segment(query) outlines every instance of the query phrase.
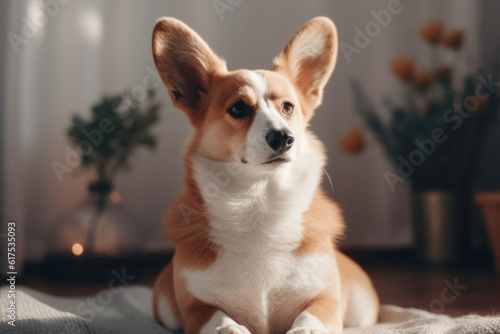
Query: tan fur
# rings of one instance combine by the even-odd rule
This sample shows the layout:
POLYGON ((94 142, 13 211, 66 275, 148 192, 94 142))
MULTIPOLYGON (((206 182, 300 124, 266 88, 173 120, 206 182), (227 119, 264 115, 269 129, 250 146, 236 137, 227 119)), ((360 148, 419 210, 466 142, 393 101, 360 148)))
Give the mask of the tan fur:
POLYGON ((340 309, 340 298, 333 289, 329 289, 324 291, 309 302, 303 309, 308 312, 312 315, 316 317, 325 325, 330 328, 335 332, 340 332, 342 329, 342 319, 341 312, 334 312, 340 309))
POLYGON ((299 254, 304 254, 324 251, 333 252, 335 248, 336 241, 343 235, 344 228, 343 219, 338 205, 325 195, 324 190, 318 190, 316 194, 309 210, 304 213, 304 227, 302 240, 295 252, 299 254))
POLYGON ((332 73, 335 66, 337 55, 337 32, 335 27, 331 21, 324 17, 318 17, 310 21, 299 30, 289 42, 279 56, 274 59, 274 70, 284 75, 289 78, 302 94, 307 119, 312 118, 314 109, 320 105, 323 93, 323 88, 332 73), (312 33, 326 42, 326 51, 315 57, 306 58, 297 63, 293 57, 293 51, 297 44, 301 43, 305 35, 312 33), (320 75, 316 75, 319 68, 321 72, 320 75), (321 78, 319 81, 315 78, 321 78))
POLYGON ((157 305, 159 305, 159 298, 161 297, 165 298, 168 302, 173 312, 174 316, 179 323, 182 323, 182 319, 175 296, 175 292, 173 278, 173 265, 170 261, 165 267, 159 275, 155 282, 154 289, 155 292, 153 296, 154 314, 155 320, 161 323, 162 322, 157 305))
POLYGON ((226 71, 225 61, 215 55, 205 42, 190 28, 178 20, 172 18, 168 20, 159 20, 155 26, 153 33, 152 45, 154 58, 158 71, 170 94, 175 106, 187 113, 191 123, 195 125, 204 118, 195 115, 202 106, 201 101, 209 87, 212 75, 226 71))
POLYGON ((199 333, 200 329, 207 323, 208 323, 213 315, 217 310, 215 307, 208 305, 194 297, 186 288, 184 280, 177 274, 174 278, 174 283, 176 291, 176 297, 179 308, 184 320, 183 322, 185 334, 195 333, 199 333))
POLYGON ((339 251, 336 252, 337 264, 339 269, 341 285, 342 307, 342 312, 344 315, 348 306, 349 297, 352 291, 353 284, 357 283, 364 287, 369 292, 372 301, 376 308, 378 314, 379 303, 379 299, 376 291, 369 277, 361 267, 351 259, 339 251))

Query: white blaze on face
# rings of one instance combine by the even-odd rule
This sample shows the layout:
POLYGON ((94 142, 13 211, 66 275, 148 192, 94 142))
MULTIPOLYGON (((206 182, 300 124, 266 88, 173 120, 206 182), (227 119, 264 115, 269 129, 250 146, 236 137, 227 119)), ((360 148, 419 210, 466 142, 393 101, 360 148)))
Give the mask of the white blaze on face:
POLYGON ((261 74, 250 71, 245 74, 245 78, 255 91, 258 97, 258 104, 253 122, 247 134, 246 152, 245 159, 251 163, 263 163, 269 160, 270 155, 274 153, 267 143, 265 137, 269 130, 273 129, 281 131, 290 129, 287 124, 281 117, 268 97, 268 87, 265 79, 261 74))

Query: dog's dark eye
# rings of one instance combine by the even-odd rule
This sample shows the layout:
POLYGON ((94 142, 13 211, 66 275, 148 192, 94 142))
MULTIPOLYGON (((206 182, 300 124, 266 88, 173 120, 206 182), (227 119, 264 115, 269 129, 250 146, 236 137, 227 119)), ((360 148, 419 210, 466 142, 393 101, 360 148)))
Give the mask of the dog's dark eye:
POLYGON ((294 110, 294 105, 289 102, 284 102, 281 108, 281 112, 286 115, 288 116, 292 114, 293 114, 294 110))
POLYGON ((243 101, 237 101, 231 105, 227 111, 227 112, 230 116, 234 118, 239 119, 249 116, 251 114, 252 108, 249 106, 243 101))

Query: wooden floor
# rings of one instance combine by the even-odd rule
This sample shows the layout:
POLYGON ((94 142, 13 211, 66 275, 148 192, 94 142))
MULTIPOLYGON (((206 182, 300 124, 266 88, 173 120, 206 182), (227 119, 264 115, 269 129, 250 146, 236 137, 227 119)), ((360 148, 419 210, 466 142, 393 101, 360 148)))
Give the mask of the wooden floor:
POLYGON ((500 315, 500 277, 491 270, 483 268, 477 268, 470 270, 453 270, 417 269, 408 267, 374 266, 365 266, 365 270, 369 273, 378 292, 382 303, 423 309, 434 312, 457 316, 473 313, 481 315, 500 315))
MULTIPOLYGON (((424 309, 453 316, 458 316, 473 313, 481 315, 500 315, 500 278, 490 266, 469 266, 465 269, 449 269, 443 270, 422 268, 415 265, 401 264, 368 264, 364 263, 363 266, 371 277, 378 292, 382 303, 424 309)), ((108 284, 85 284, 73 285, 52 283, 40 273, 35 275, 32 273, 19 284, 54 295, 63 296, 87 296, 107 288, 108 284)), ((152 286, 155 278, 165 261, 161 263, 148 266, 145 274, 133 281, 132 284, 138 284, 152 286)))

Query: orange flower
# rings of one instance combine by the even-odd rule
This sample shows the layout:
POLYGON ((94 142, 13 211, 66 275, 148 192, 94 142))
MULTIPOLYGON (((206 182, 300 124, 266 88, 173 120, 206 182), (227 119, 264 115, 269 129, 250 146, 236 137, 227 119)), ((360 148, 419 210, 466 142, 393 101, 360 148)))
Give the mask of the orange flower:
POLYGON ((432 81, 432 77, 428 71, 423 70, 414 75, 414 83, 417 87, 418 88, 423 90, 427 88, 431 85, 432 81))
POLYGON ((394 73, 400 80, 405 81, 411 81, 414 75, 415 68, 415 64, 413 59, 409 57, 402 57, 395 60, 391 63, 391 68, 394 73))
POLYGON ((362 130, 358 127, 355 127, 342 137, 339 143, 339 149, 343 152, 347 154, 356 154, 362 151, 364 147, 364 138, 362 130))
POLYGON ((452 70, 450 66, 446 65, 440 65, 434 72, 434 78, 438 81, 442 83, 447 83, 451 80, 451 76, 452 70))
POLYGON ((421 28, 420 33, 421 37, 430 44, 435 44, 440 41, 442 36, 443 30, 443 23, 440 21, 434 21, 436 22, 431 22, 427 24, 421 28))
POLYGON ((442 42, 444 46, 455 51, 461 48, 465 38, 465 34, 463 30, 459 29, 456 29, 445 35, 442 42))
POLYGON ((487 98, 480 98, 476 96, 469 96, 464 99, 464 101, 465 107, 471 111, 478 112, 480 112, 486 108, 489 103, 489 99, 487 98))

